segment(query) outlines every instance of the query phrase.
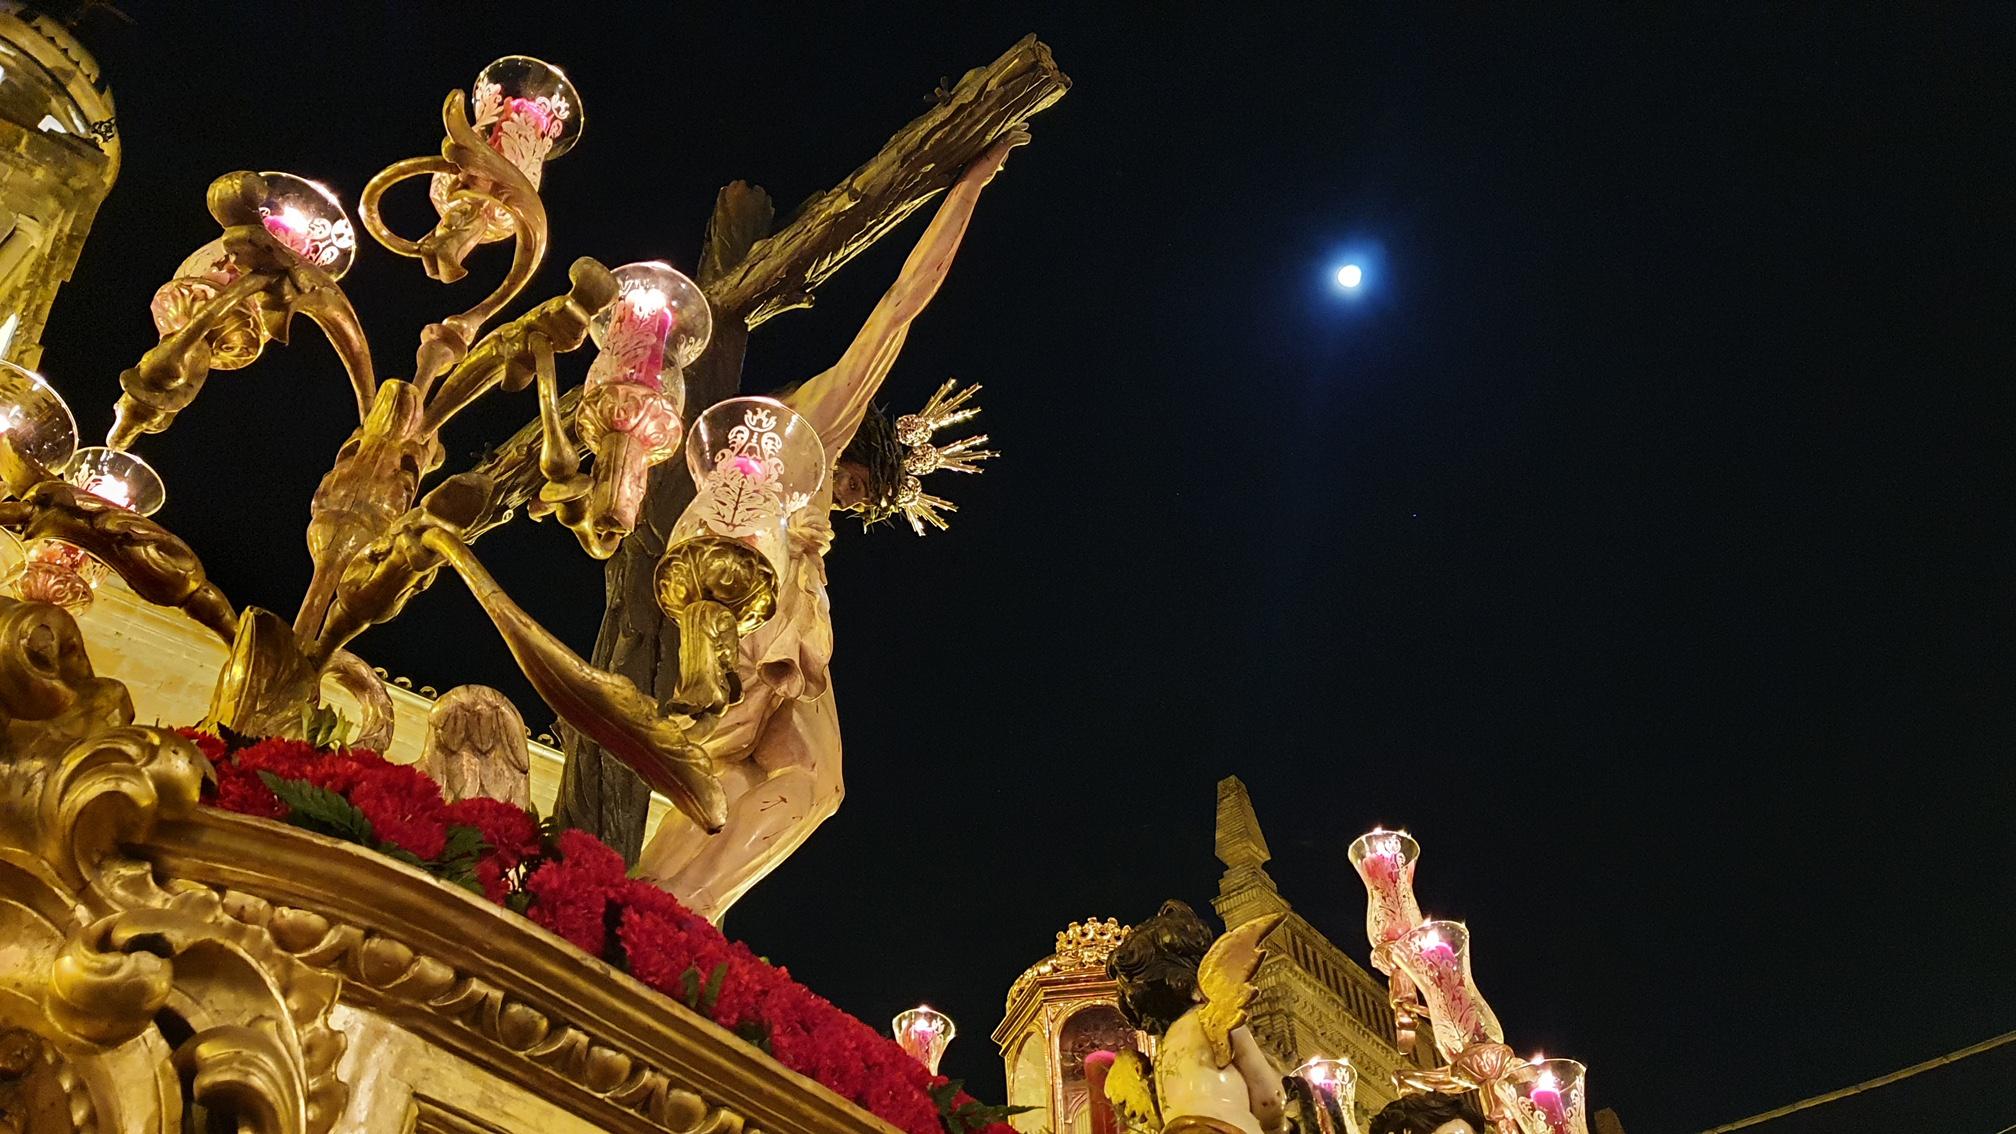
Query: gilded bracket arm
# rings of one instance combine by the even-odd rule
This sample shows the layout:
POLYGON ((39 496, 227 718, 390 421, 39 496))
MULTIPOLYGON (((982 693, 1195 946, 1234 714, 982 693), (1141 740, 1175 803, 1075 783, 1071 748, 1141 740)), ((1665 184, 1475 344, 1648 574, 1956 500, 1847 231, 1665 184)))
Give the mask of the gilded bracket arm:
POLYGON ((463 262, 482 240, 491 218, 499 208, 510 218, 516 237, 512 265, 495 292, 467 311, 424 329, 413 382, 424 394, 468 352, 478 330, 525 287, 545 257, 549 241, 548 221, 538 192, 522 172, 486 144, 469 123, 462 93, 452 92, 443 104, 443 124, 447 135, 440 157, 409 158, 391 165, 370 180, 359 200, 361 223, 380 244, 396 254, 419 259, 430 277, 452 283, 467 274, 463 262), (402 237, 385 225, 380 208, 384 193, 399 182, 422 175, 439 175, 453 180, 436 227, 418 240, 402 237))
POLYGON ((49 538, 72 544, 99 559, 143 599, 156 605, 180 609, 227 642, 236 635, 238 617, 228 598, 210 581, 200 560, 189 546, 155 521, 74 487, 19 453, 8 439, 0 435, 0 482, 17 499, 0 502, 0 526, 19 533, 26 540, 49 538))
POLYGON ((609 269, 591 258, 582 257, 569 267, 570 289, 488 333, 444 378, 427 402, 422 427, 435 432, 469 404, 498 385, 513 393, 532 383, 542 349, 549 368, 553 354, 575 351, 587 341, 590 318, 614 299, 618 287, 609 269))
POLYGON ((422 543, 458 572, 498 629, 526 677, 545 700, 563 719, 635 770, 655 790, 662 792, 689 818, 709 832, 721 830, 727 819, 727 798, 705 753, 687 737, 685 723, 661 713, 658 706, 626 678, 595 668, 569 649, 509 598, 465 543, 448 531, 433 526, 421 534, 422 543))

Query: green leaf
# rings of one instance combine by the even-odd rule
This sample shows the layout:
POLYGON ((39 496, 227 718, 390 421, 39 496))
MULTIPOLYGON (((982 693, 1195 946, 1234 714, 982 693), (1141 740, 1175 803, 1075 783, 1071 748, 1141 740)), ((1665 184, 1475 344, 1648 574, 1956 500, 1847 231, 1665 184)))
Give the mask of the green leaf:
POLYGON ((767 1023, 759 1019, 751 1019, 739 1024, 734 1030, 734 1034, 753 1045, 766 1054, 771 1054, 771 1029, 767 1023))
POLYGON ((718 962, 712 971, 696 1005, 696 1009, 701 1015, 711 1019, 723 987, 728 967, 726 962, 718 962))
POLYGON ((262 769, 258 774, 261 780, 290 811, 287 819, 289 823, 369 847, 376 846, 375 832, 364 813, 339 793, 303 780, 285 778, 262 769))
POLYGON ((682 992, 680 999, 687 1007, 698 1010, 700 990, 700 975, 697 967, 690 965, 680 976, 680 985, 682 992))
POLYGON ((532 895, 526 892, 521 891, 507 894, 505 906, 514 912, 521 915, 527 915, 532 895))
POLYGON ((474 859, 490 848, 484 840, 481 829, 467 824, 448 827, 443 850, 437 860, 445 863, 460 859, 474 859))
POLYGON ((317 748, 326 750, 344 747, 355 733, 355 727, 332 708, 325 705, 316 704, 304 706, 302 712, 302 731, 304 739, 317 748))

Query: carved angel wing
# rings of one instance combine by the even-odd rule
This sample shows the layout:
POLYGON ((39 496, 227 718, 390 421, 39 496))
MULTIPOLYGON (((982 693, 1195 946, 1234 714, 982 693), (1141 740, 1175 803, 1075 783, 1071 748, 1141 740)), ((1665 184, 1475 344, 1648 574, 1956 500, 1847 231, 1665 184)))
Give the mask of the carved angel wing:
POLYGON ((1283 921, 1285 914, 1273 913, 1248 921, 1226 932, 1211 946, 1198 967, 1198 986, 1207 1003, 1198 1011, 1201 1030, 1209 1043, 1215 1064, 1221 1068, 1233 1061, 1230 1033, 1246 1021, 1246 1009, 1258 990, 1250 981, 1267 953, 1259 943, 1283 921))
POLYGON ((502 693, 486 686, 466 685, 449 690, 432 707, 420 766, 442 783, 451 799, 484 795, 525 806, 529 798, 529 751, 520 714, 502 693))
POLYGON ((1150 1134, 1161 1129, 1162 1124, 1154 1091, 1152 1069, 1144 1055, 1131 1048, 1124 1048, 1115 1053, 1115 1061, 1105 1080, 1105 1094, 1123 1128, 1128 1131, 1150 1134))

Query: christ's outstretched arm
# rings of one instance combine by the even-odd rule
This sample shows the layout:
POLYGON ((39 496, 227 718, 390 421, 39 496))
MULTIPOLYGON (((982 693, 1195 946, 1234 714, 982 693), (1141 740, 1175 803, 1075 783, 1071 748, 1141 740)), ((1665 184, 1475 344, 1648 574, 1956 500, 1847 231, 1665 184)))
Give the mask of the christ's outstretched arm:
POLYGON ((902 347, 910 324, 936 294, 947 275, 982 189, 1001 168, 1011 150, 1028 142, 1028 133, 1016 129, 1007 134, 961 174, 903 266, 898 278, 877 304, 859 333, 835 366, 804 383, 784 400, 815 424, 830 460, 845 451, 902 347))

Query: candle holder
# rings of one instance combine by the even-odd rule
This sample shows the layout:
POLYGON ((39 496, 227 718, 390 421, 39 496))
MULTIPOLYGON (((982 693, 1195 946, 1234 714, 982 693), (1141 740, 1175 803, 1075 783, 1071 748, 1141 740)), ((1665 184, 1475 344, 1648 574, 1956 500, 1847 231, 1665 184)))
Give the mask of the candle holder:
MULTIPOLYGON (((585 124, 578 91, 560 68, 531 56, 508 56, 492 62, 478 74, 470 92, 473 127, 491 148, 517 168, 535 191, 542 181, 544 164, 572 149, 585 124)), ((482 203, 484 228, 478 242, 489 243, 511 238, 517 228, 506 206, 491 198, 482 203)), ((429 182, 429 196, 438 213, 447 219, 457 192, 470 187, 464 178, 438 172, 429 182)))
POLYGON ((1404 974, 1396 972, 1387 957, 1387 945, 1424 920, 1412 887, 1420 851, 1418 842, 1404 830, 1394 831, 1378 827, 1354 840, 1346 854, 1367 890, 1367 935, 1372 948, 1370 959, 1374 967, 1389 976, 1390 1007, 1395 1017, 1395 1046, 1406 1051, 1413 1047, 1417 1014, 1416 991, 1404 974))
POLYGON ((1443 1058, 1453 1064, 1460 1062, 1467 1048, 1480 1043, 1503 1044, 1503 1028, 1478 990, 1471 973, 1468 930, 1463 924, 1450 921, 1426 920, 1385 947, 1389 960, 1421 994, 1433 1027, 1435 1046, 1443 1058))
MULTIPOLYGON (((28 545, 16 588, 23 599, 50 603, 78 613, 90 606, 106 571, 104 564, 81 547, 63 540, 45 537, 28 545)), ((141 459, 127 452, 103 447, 89 447, 77 450, 65 472, 65 479, 76 487, 116 507, 145 516, 157 511, 165 501, 165 488, 158 474, 141 459)))
POLYGON ((1508 1072, 1504 1080, 1509 1111, 1522 1134, 1587 1134, 1586 1067, 1573 1059, 1539 1059, 1508 1072))
POLYGON ((0 361, 0 435, 4 435, 17 453, 51 469, 60 469, 69 463, 76 451, 78 436, 74 417, 66 402, 41 375, 9 362, 0 361))
MULTIPOLYGON (((331 279, 340 279, 354 262, 356 242, 352 221, 333 191, 316 182, 286 172, 262 171, 253 183, 259 190, 257 213, 262 228, 302 262, 326 272, 331 279)), ((183 330, 224 292, 243 278, 248 269, 241 251, 233 249, 221 235, 185 258, 170 281, 157 290, 149 308, 158 332, 164 340, 183 330)), ((204 336, 210 369, 231 370, 251 365, 272 338, 259 296, 250 293, 231 302, 223 313, 214 315, 204 336)))
POLYGON ((658 604, 680 627, 680 676, 672 701, 690 713, 717 711, 740 697, 732 662, 739 638, 764 624, 775 610, 779 581, 789 562, 788 522, 821 488, 828 463, 823 445, 812 423, 779 401, 761 397, 740 397, 718 403, 697 417, 686 446, 689 468, 696 482, 696 498, 673 528, 667 550, 657 565, 655 581, 658 604))
POLYGON ((1356 1118, 1355 1094, 1358 1076, 1355 1068, 1347 1060, 1312 1057, 1296 1068, 1293 1074, 1300 1082, 1308 1100, 1307 1119, 1313 1125, 1303 1134, 1359 1134, 1356 1118))
POLYGON ((711 336, 711 309, 697 284, 665 263, 653 261, 628 264, 613 271, 618 296, 590 319, 589 332, 599 352, 588 373, 576 414, 577 432, 583 444, 597 455, 588 509, 613 532, 626 534, 634 528, 651 468, 671 457, 683 435, 684 384, 682 369, 703 354, 711 336))
POLYGON ((892 1021, 892 1032, 899 1045, 910 1055, 924 1065, 933 1076, 937 1075, 940 1061, 951 1040, 956 1037, 956 1028, 952 1019, 924 1004, 896 1015, 892 1021))
POLYGON ((1412 886, 1421 847, 1409 833, 1376 828, 1353 841, 1346 854, 1366 888, 1368 896, 1366 926, 1374 965, 1386 973, 1392 971, 1379 950, 1421 923, 1423 918, 1412 886))

